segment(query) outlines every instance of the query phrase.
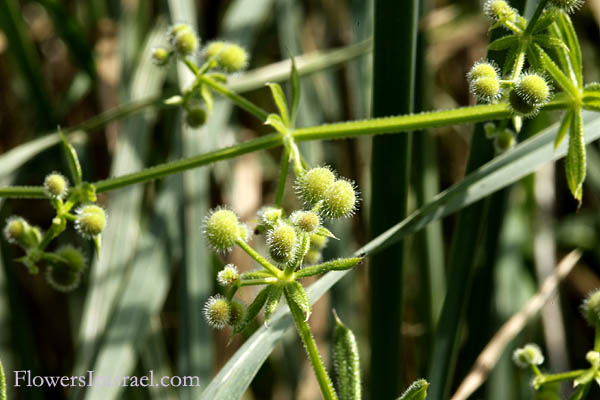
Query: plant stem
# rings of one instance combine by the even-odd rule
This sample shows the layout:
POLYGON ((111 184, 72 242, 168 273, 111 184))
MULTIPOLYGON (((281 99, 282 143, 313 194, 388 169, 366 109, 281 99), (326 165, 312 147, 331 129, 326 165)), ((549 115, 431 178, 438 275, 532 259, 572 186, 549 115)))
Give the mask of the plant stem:
POLYGON ((257 279, 247 280, 243 280, 240 282, 240 286, 243 287, 245 286, 260 285, 275 284, 278 280, 278 279, 274 277, 268 277, 270 278, 257 279))
POLYGON ((0 363, 0 400, 7 400, 6 386, 6 382, 5 373, 1 360, 0 363))
POLYGON ((537 21, 541 15, 546 5, 547 1, 548 0, 539 0, 537 7, 534 13, 531 18, 528 22, 527 26, 523 34, 524 36, 529 35, 530 35, 537 21))
POLYGON ((287 291, 285 291, 286 299, 295 323, 296 328, 303 343, 309 359, 313 368, 324 398, 327 400, 337 400, 338 398, 336 394, 330 378, 324 366, 309 325, 305 318, 304 314, 291 298, 288 296, 287 291))
POLYGON ((594 348, 593 350, 597 352, 600 352, 600 326, 596 326, 595 329, 594 348))
MULTIPOLYGON (((371 135, 394 133, 400 131, 409 131, 437 127, 508 118, 512 114, 506 104, 493 104, 465 107, 456 109, 365 120, 336 123, 319 126, 303 128, 295 130, 292 135, 296 141, 304 141, 338 139, 371 135)), ((283 138, 281 134, 273 133, 232 146, 188 158, 162 164, 137 172, 119 177, 99 181, 94 184, 98 193, 106 192, 134 184, 151 181, 165 176, 232 158, 255 151, 273 148, 283 143, 283 138)), ((45 198, 43 187, 12 186, 0 188, 0 197, 25 198, 45 198)), ((566 109, 570 101, 564 96, 557 96, 554 100, 542 108, 546 110, 566 109)))
POLYGON ((585 370, 572 370, 574 371, 569 371, 561 373, 544 375, 543 374, 544 378, 543 382, 546 383, 556 382, 573 379, 576 378, 585 372, 587 371, 585 370))
POLYGON ((243 109, 255 116, 260 120, 264 122, 266 120, 269 113, 260 107, 222 85, 216 82, 212 79, 205 75, 197 75, 197 79, 198 79, 217 92, 228 98, 233 102, 243 109))
POLYGON ((274 275, 278 277, 282 275, 282 271, 280 270, 263 257, 244 241, 240 239, 236 240, 236 242, 246 253, 254 259, 266 269, 274 275))
POLYGON ((282 206, 283 197, 289 168, 289 161, 290 163, 289 155, 289 151, 287 147, 283 149, 281 158, 280 171, 276 192, 276 197, 275 204, 278 208, 282 206))

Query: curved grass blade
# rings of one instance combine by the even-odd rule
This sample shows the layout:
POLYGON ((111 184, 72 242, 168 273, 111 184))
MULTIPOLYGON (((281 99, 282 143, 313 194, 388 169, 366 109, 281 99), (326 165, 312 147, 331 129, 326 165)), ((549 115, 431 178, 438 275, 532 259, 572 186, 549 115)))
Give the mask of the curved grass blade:
MULTIPOLYGON (((564 157, 568 149, 564 142, 555 152, 553 142, 559 126, 555 124, 484 165, 458 183, 436 196, 434 200, 418 210, 355 252, 357 256, 364 253, 373 254, 400 240, 404 237, 421 229, 428 223, 451 214, 517 181, 536 170, 541 166, 564 157)), ((272 316, 269 328, 262 327, 253 334, 219 372, 202 394, 201 399, 222 400, 241 397, 265 360, 293 322, 287 307, 282 307, 272 316)), ((346 275, 348 271, 334 271, 328 273, 306 290, 312 305, 335 284, 346 275)), ((584 113, 585 140, 588 144, 600 138, 600 115, 593 113, 584 113)))

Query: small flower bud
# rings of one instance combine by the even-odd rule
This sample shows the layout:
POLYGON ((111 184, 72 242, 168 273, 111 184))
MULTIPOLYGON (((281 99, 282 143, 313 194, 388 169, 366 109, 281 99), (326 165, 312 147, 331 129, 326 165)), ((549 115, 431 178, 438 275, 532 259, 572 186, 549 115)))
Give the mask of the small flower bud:
POLYGON ((516 10, 509 5, 506 1, 502 0, 487 0, 484 5, 484 12, 488 17, 494 21, 504 21, 513 22, 516 18, 518 14, 516 10))
POLYGON ((282 211, 280 208, 272 207, 262 207, 258 212, 259 222, 268 226, 273 226, 278 222, 282 215, 282 211))
POLYGON ((41 242, 41 233, 39 228, 31 226, 23 217, 12 216, 7 219, 4 229, 4 235, 8 243, 17 244, 25 249, 28 249, 35 246, 41 242))
POLYGON ((220 68, 229 73, 237 72, 245 69, 248 63, 248 55, 245 49, 236 44, 226 43, 220 49, 217 53, 216 58, 220 68))
POLYGON ((328 237, 313 233, 310 236, 311 247, 315 249, 320 250, 327 246, 329 239, 328 237))
POLYGON ((51 287, 59 291, 66 292, 74 290, 79 285, 82 272, 85 268, 86 262, 85 258, 81 251, 71 246, 66 246, 56 251, 56 255, 65 261, 53 263, 49 265, 46 271, 46 278, 51 287))
POLYGON ((226 252, 231 250, 237 239, 245 239, 240 236, 240 224, 237 215, 229 209, 219 208, 220 209, 213 210, 205 220, 204 232, 207 238, 209 244, 215 251, 226 252))
POLYGON ((589 324, 595 327, 600 327, 600 290, 596 290, 587 297, 583 304, 582 308, 583 314, 589 324))
POLYGON ((326 215, 332 218, 339 218, 346 217, 352 214, 355 210, 357 202, 357 195, 353 183, 344 179, 338 179, 328 189, 323 200, 323 209, 326 215))
POLYGON ((239 274, 237 268, 232 264, 227 264, 217 275, 217 280, 220 285, 225 286, 231 285, 233 283, 239 278, 239 274))
POLYGON ((600 365, 600 353, 596 351, 588 351, 586 354, 586 359, 594 368, 598 368, 600 365))
POLYGON ((185 121, 188 126, 192 128, 198 128, 204 125, 206 121, 207 117, 206 111, 201 107, 193 107, 195 108, 188 109, 185 116, 185 121))
POLYGON ((487 77, 485 76, 470 82, 470 90, 473 95, 480 101, 486 102, 490 102, 499 98, 501 94, 500 80, 496 77, 487 77))
POLYGON ((312 205, 325 198, 328 189, 332 186, 335 181, 335 174, 327 167, 317 167, 311 169, 298 179, 296 184, 298 193, 305 203, 312 205))
POLYGON ((152 49, 151 58, 153 63, 158 66, 163 66, 167 64, 169 60, 171 54, 167 49, 160 47, 155 47, 157 48, 152 49))
POLYGON ((544 357, 540 348, 536 344, 530 343, 521 348, 516 349, 513 354, 513 360, 518 367, 525 368, 531 365, 541 365, 544 361, 544 357))
POLYGON ((184 24, 176 24, 171 30, 170 34, 171 38, 171 42, 177 54, 183 57, 192 55, 193 53, 197 51, 199 45, 199 41, 196 35, 190 27, 184 24))
POLYGON ((287 224, 281 224, 268 231, 267 236, 267 246, 271 256, 276 262, 283 263, 291 261, 294 258, 298 244, 298 239, 296 231, 293 227, 287 224))
POLYGON ((489 62, 485 61, 481 61, 474 64, 474 65, 468 74, 467 77, 469 81, 474 81, 481 78, 485 77, 490 78, 498 78, 498 70, 494 65, 489 62))
POLYGON ((45 177, 44 184, 44 190, 48 197, 56 199, 64 199, 68 191, 68 182, 66 178, 62 175, 56 172, 53 172, 45 177))
POLYGON ((245 307, 239 301, 234 300, 229 303, 230 309, 230 313, 228 321, 228 325, 234 327, 241 323, 244 317, 245 311, 245 307))
POLYGON ((510 107, 514 113, 520 115, 524 117, 531 117, 536 115, 539 111, 539 107, 535 105, 532 105, 526 102, 525 99, 520 96, 516 90, 512 90, 509 95, 509 103, 510 107))
POLYGON ((226 45, 227 44, 223 41, 212 41, 206 46, 204 51, 206 58, 213 58, 217 56, 226 45))
POLYGON ((317 264, 320 260, 321 262, 322 255, 320 251, 318 250, 312 249, 308 251, 304 257, 304 264, 308 265, 312 265, 317 264))
POLYGON ((93 204, 91 205, 85 205, 81 207, 76 211, 77 215, 75 226, 78 232, 85 238, 93 238, 102 233, 106 226, 107 220, 106 214, 103 208, 93 204))
POLYGON ((553 7, 561 9, 568 13, 572 13, 579 9, 583 4, 585 2, 582 0, 549 0, 549 5, 553 6, 553 7))
POLYGON ((204 314, 207 321, 209 325, 216 329, 221 329, 225 327, 228 323, 230 319, 230 312, 231 308, 229 302, 221 295, 216 295, 209 298, 204 307, 204 314))
POLYGON ((534 73, 528 73, 521 76, 516 85, 515 90, 514 90, 521 99, 526 103, 533 106, 540 106, 547 102, 551 93, 550 87, 543 77, 534 73))
POLYGON ((293 223, 301 230, 305 232, 310 233, 314 232, 320 225, 320 220, 319 216, 315 213, 311 211, 295 211, 290 218, 293 223))
POLYGON ((510 149, 514 146, 515 142, 515 135, 513 131, 509 129, 504 129, 499 131, 494 140, 494 144, 496 151, 500 153, 510 149))

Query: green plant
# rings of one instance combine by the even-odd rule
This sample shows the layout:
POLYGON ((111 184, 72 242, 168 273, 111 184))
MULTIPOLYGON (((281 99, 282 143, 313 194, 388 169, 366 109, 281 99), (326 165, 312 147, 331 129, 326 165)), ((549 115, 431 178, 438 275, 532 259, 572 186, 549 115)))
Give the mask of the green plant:
MULTIPOLYGON (((310 167, 299 150, 298 142, 384 134, 465 123, 499 121, 487 125, 486 134, 492 139, 499 154, 514 147, 523 119, 535 116, 542 110, 566 110, 555 140, 556 148, 569 133, 566 169, 567 181, 572 195, 581 202, 586 168, 585 141, 582 113, 584 109, 599 111, 600 88, 597 84, 583 85, 581 56, 577 39, 568 13, 578 7, 578 2, 540 1, 534 15, 527 21, 504 1, 496 0, 486 2, 485 11, 494 20, 493 29, 502 28, 512 32, 490 43, 490 49, 507 51, 507 60, 501 71, 493 62, 483 61, 476 64, 468 75, 469 84, 475 97, 486 104, 456 109, 300 128, 296 126, 300 95, 299 74, 292 59, 291 98, 287 100, 281 87, 275 83, 267 84, 279 113, 270 113, 226 86, 230 74, 245 69, 249 57, 242 47, 225 41, 210 42, 200 50, 200 41, 191 28, 182 24, 175 25, 168 33, 170 47, 156 47, 152 53, 153 63, 164 67, 172 58, 180 61, 195 75, 192 84, 181 93, 163 100, 163 105, 180 107, 185 111, 184 120, 189 127, 196 128, 205 125, 213 110, 215 93, 222 95, 276 132, 224 149, 165 163, 137 172, 93 183, 84 182, 76 153, 63 136, 63 143, 71 169, 73 184, 57 172, 46 176, 43 187, 0 187, 0 197, 47 198, 57 213, 45 235, 19 217, 9 218, 4 232, 8 240, 22 247, 26 254, 19 259, 33 273, 38 273, 40 263, 47 263, 47 277, 52 285, 63 290, 74 289, 81 276, 84 263, 82 253, 70 246, 48 253, 47 246, 66 229, 67 222, 73 222, 82 236, 93 239, 98 250, 107 221, 103 208, 88 203, 96 201, 96 194, 160 178, 247 153, 279 146, 283 147, 275 204, 260 211, 258 231, 264 234, 271 261, 261 255, 248 244, 250 229, 239 221, 235 213, 227 208, 216 209, 208 215, 204 228, 207 240, 214 251, 225 252, 238 245, 264 269, 239 275, 235 266, 227 265, 218 275, 219 282, 227 289, 226 295, 211 298, 205 308, 206 319, 216 328, 231 325, 235 333, 240 333, 264 306, 267 322, 278 306, 281 296, 285 296, 298 332, 304 343, 324 395, 335 399, 336 394, 319 355, 307 321, 310 314, 310 300, 297 279, 332 271, 342 271, 357 265, 364 255, 319 263, 325 239, 334 236, 323 225, 324 220, 349 216, 356 210, 358 199, 354 183, 339 177, 328 167, 310 167), (306 208, 286 214, 281 208, 290 164, 295 175, 298 195, 306 208), (245 311, 233 297, 242 286, 266 285, 245 311), (550 77, 559 91, 553 96, 550 77), (198 52, 203 56, 203 63, 196 63, 198 52)), ((349 386, 357 387, 356 352, 348 331, 343 331, 336 342, 340 344, 339 357, 352 359, 353 373, 339 380, 346 382, 338 391, 346 394, 349 386)), ((381 250, 400 237, 393 226, 365 246, 369 254, 381 250)), ((426 206, 422 219, 414 223, 413 231, 428 222, 446 198, 442 196, 426 206)), ((409 217, 399 229, 412 223, 416 217, 409 217)), ((455 211, 465 206, 465 202, 456 205, 455 211)), ((121 116, 117 113, 101 123, 121 116)))

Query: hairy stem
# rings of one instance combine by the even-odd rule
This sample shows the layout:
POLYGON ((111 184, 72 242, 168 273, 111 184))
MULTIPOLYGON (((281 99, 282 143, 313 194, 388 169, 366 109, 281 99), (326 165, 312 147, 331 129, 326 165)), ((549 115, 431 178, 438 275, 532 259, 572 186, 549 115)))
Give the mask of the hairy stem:
POLYGON ((561 373, 552 374, 544 375, 544 379, 543 382, 546 383, 558 382, 577 378, 578 377, 585 372, 587 371, 585 370, 572 370, 574 371, 569 371, 561 373))
POLYGON ((7 400, 6 385, 6 381, 4 369, 1 360, 0 363, 0 400, 7 400))
POLYGON ((215 81, 209 77, 205 75, 198 75, 197 79, 198 79, 217 92, 224 96, 228 98, 237 105, 241 108, 245 110, 253 115, 263 122, 266 120, 269 113, 260 107, 248 100, 215 81))
POLYGON ((282 206, 283 197, 289 168, 289 161, 290 163, 289 154, 289 150, 286 148, 284 148, 281 158, 280 171, 276 192, 276 197, 275 204, 278 208, 282 206))
POLYGON ((236 242, 247 254, 255 260, 261 265, 275 276, 281 276, 282 272, 276 267, 263 257, 244 241, 239 238, 236 242))
POLYGON ((309 325, 305 318, 304 314, 291 298, 288 295, 286 290, 286 299, 292 314, 297 330, 302 341, 314 371, 324 398, 327 400, 337 400, 337 396, 330 378, 324 366, 309 325))

